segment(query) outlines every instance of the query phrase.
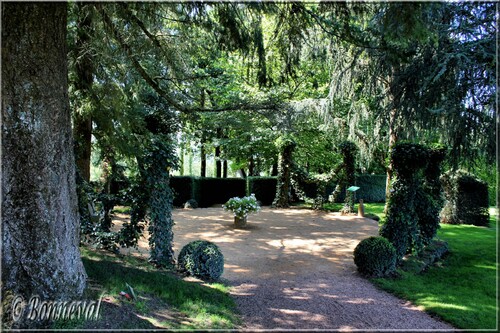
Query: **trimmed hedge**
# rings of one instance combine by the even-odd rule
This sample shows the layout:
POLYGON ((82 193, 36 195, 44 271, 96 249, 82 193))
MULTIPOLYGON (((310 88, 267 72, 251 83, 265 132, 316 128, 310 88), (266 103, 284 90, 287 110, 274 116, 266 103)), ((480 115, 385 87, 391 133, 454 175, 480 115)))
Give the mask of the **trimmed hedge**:
POLYGON ((386 175, 374 175, 362 174, 360 175, 356 175, 356 186, 359 186, 360 188, 356 193, 356 199, 363 199, 364 202, 368 202, 372 203, 377 202, 385 202, 385 195, 386 179, 386 175))
POLYGON ((479 226, 489 226, 489 217, 488 206, 489 202, 488 195, 488 185, 473 174, 460 170, 455 173, 450 171, 441 177, 447 202, 441 214, 442 218, 440 222, 452 224, 469 224, 479 226))
POLYGON ((356 247, 354 251, 354 261, 360 273, 366 276, 373 277, 382 277, 389 276, 395 272, 397 259, 396 254, 396 250, 392 244, 386 239, 382 237, 376 237, 372 236, 361 241, 356 247))
POLYGON ((247 177, 247 189, 246 194, 249 195, 253 193, 263 206, 267 206, 272 204, 275 197, 276 190, 277 186, 277 177, 247 177))
POLYGON ((216 280, 222 275, 224 268, 224 257, 217 245, 209 241, 197 240, 189 243, 182 248, 178 257, 178 264, 179 270, 200 278, 206 280, 216 280))
POLYGON ((195 193, 196 193, 194 183, 197 181, 195 177, 185 176, 175 176, 170 178, 170 185, 174 193, 174 198, 173 205, 177 207, 182 207, 188 200, 192 199, 196 200, 195 193))
MULTIPOLYGON (((224 204, 229 199, 236 196, 241 197, 254 193, 263 206, 271 205, 275 197, 277 182, 277 177, 247 177, 247 179, 239 178, 204 178, 188 176, 174 176, 170 178, 170 185, 174 193, 174 200, 173 205, 177 207, 183 207, 188 200, 193 199, 197 201, 200 207, 209 207, 216 204, 224 204)), ((356 199, 362 199, 366 202, 385 202, 385 175, 356 175, 356 185, 360 187, 356 194, 356 199)), ((317 189, 316 184, 304 184, 303 188, 308 197, 315 197, 317 189)), ((328 195, 332 193, 335 188, 335 184, 330 184, 326 186, 325 200, 328 200, 328 195)), ((337 201, 342 203, 345 198, 345 193, 340 193, 337 201)))
POLYGON ((200 207, 209 207, 216 204, 223 204, 233 197, 244 197, 246 194, 246 180, 241 178, 198 178, 200 186, 200 199, 197 200, 200 207))

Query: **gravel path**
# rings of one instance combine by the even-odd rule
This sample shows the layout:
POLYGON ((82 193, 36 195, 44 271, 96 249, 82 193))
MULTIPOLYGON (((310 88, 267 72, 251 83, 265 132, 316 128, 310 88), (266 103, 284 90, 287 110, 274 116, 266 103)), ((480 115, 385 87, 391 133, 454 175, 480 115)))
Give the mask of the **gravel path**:
POLYGON ((234 229, 232 215, 219 208, 207 208, 191 210, 179 209, 174 211, 176 252, 189 241, 200 239, 212 241, 219 245, 225 257, 225 271, 222 277, 233 286, 232 293, 243 316, 245 329, 325 329, 348 330, 400 329, 404 330, 427 329, 453 330, 451 326, 431 317, 416 307, 376 288, 357 274, 352 258, 352 252, 360 240, 377 233, 378 223, 369 219, 353 217, 342 217, 337 214, 298 209, 281 210, 265 208, 257 214, 248 216, 248 229, 234 229))

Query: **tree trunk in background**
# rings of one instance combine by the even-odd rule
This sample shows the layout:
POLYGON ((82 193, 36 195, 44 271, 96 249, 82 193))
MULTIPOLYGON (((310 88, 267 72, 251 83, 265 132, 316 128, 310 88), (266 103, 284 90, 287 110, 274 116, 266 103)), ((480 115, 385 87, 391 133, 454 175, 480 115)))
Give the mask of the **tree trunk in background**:
POLYGON ((271 176, 278 176, 278 163, 276 162, 277 163, 273 163, 271 172, 271 176))
MULTIPOLYGON (((2 3, 2 6, 2 186, 2 295, 21 295, 27 302, 32 295, 38 295, 45 300, 78 300, 86 285, 86 276, 79 252, 79 225, 77 201, 75 186, 75 168, 68 96, 66 32, 67 26, 67 3, 20 3, 2 3)), ((36 327, 42 324, 29 321, 25 317, 20 322, 14 323, 14 327, 36 327)))
MULTIPOLYGON (((77 29, 77 36, 76 45, 77 51, 76 72, 77 78, 75 81, 75 87, 80 93, 81 98, 78 102, 83 104, 87 104, 91 98, 91 89, 93 81, 93 74, 94 70, 92 57, 89 51, 90 32, 92 21, 91 15, 82 15, 78 18, 77 29)), ((92 128, 92 118, 89 110, 85 110, 81 104, 73 114, 73 133, 75 141, 75 156, 77 169, 82 177, 85 181, 90 181, 91 146, 92 128)), ((85 14, 85 7, 89 5, 79 2, 77 5, 80 13, 85 14)))
POLYGON ((255 172, 255 165, 253 156, 251 156, 248 161, 248 176, 254 176, 255 172))
POLYGON ((184 174, 184 166, 185 158, 184 160, 185 150, 183 145, 181 145, 180 150, 179 167, 180 176, 183 176, 184 174))
POLYGON ((227 178, 228 176, 228 165, 227 160, 224 160, 223 163, 223 178, 227 178))
POLYGON ((221 178, 222 174, 222 161, 220 160, 221 152, 220 146, 216 146, 215 149, 215 162, 216 176, 217 178, 221 178))
POLYGON ((202 177, 206 177, 206 158, 205 145, 203 141, 202 140, 200 154, 201 161, 201 165, 200 176, 202 177))
MULTIPOLYGON (((393 108, 390 113, 389 132, 389 159, 390 161, 391 151, 392 147, 397 143, 398 135, 397 137, 396 125, 397 109, 393 108)), ((385 206, 384 211, 387 211, 388 203, 390 198, 391 192, 390 194, 391 183, 393 172, 392 162, 389 162, 386 173, 387 177, 386 182, 386 202, 385 206)))

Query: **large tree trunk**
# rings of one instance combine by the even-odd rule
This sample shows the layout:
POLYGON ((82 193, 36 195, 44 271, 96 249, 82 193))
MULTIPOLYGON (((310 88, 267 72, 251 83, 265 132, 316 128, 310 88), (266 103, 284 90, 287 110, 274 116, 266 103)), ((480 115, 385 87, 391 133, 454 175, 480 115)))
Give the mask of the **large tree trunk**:
MULTIPOLYGON (((2 296, 10 294, 21 295, 26 301, 34 294, 46 300, 75 299, 81 295, 86 285, 86 276, 79 252, 79 226, 75 180, 75 166, 68 96, 66 35, 67 7, 65 3, 19 3, 2 3, 2 6, 2 177, 2 296)), ((37 326, 26 319, 16 323, 18 327, 37 326)))
MULTIPOLYGON (((91 100, 91 89, 93 81, 93 74, 94 70, 92 57, 89 51, 90 32, 92 25, 92 16, 86 13, 85 7, 89 5, 81 2, 77 4, 81 16, 78 20, 76 45, 77 49, 76 72, 77 77, 75 87, 80 93, 81 98, 77 102, 85 105, 91 100)), ((90 178, 91 148, 92 124, 92 118, 90 112, 82 106, 78 106, 76 112, 73 113, 73 122, 74 120, 73 132, 75 140, 75 156, 77 168, 82 178, 89 182, 90 178)))

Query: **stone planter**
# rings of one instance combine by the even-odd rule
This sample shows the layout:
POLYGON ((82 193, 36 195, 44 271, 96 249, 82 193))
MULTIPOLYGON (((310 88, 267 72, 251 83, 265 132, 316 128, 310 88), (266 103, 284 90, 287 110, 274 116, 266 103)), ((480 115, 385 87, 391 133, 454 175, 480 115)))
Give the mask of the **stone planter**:
POLYGON ((247 216, 241 217, 234 216, 234 224, 236 228, 241 228, 246 226, 247 222, 247 216))

